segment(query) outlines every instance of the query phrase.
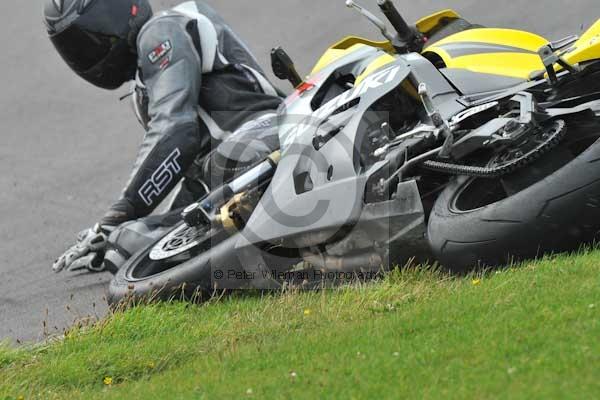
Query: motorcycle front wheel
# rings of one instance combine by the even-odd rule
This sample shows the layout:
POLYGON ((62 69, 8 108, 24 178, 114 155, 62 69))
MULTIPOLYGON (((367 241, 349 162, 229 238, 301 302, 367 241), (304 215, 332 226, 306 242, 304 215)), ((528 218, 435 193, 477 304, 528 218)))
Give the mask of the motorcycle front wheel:
MULTIPOLYGON (((213 263, 218 262, 227 262, 226 257, 232 254, 236 241, 236 236, 228 237, 222 231, 213 229, 209 227, 190 227, 181 222, 160 239, 150 244, 129 259, 119 270, 110 283, 107 294, 108 305, 114 306, 128 299, 144 300, 148 301, 169 299, 176 297, 184 297, 203 296, 209 294, 215 289, 211 287, 212 278, 211 274, 213 263)), ((235 263, 236 259, 231 259, 230 263, 235 263)))
POLYGON ((208 299, 224 290, 253 289, 277 289, 287 285, 307 285, 300 278, 304 276, 303 270, 283 275, 281 280, 277 272, 289 272, 300 264, 301 259, 293 256, 266 253, 251 245, 247 247, 251 252, 246 252, 240 247, 241 243, 247 244, 240 232, 231 236, 220 227, 191 227, 181 222, 159 239, 150 244, 132 257, 121 267, 109 285, 106 298, 110 306, 133 303, 177 299, 199 301, 208 299), (253 270, 251 259, 256 260, 252 255, 260 254, 261 270, 253 270))

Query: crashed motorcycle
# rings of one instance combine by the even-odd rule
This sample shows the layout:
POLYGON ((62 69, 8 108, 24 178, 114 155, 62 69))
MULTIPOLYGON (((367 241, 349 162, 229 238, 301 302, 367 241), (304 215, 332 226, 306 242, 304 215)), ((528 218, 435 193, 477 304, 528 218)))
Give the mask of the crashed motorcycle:
POLYGON ((395 32, 373 13, 351 0, 346 3, 377 26, 386 40, 376 41, 350 36, 328 48, 307 79, 301 79, 289 56, 280 47, 272 51, 273 70, 279 78, 289 80, 296 88, 278 111, 280 150, 219 187, 183 211, 180 222, 158 240, 136 253, 118 272, 109 288, 109 302, 116 303, 128 296, 171 296, 179 291, 200 293, 222 288, 276 288, 289 283, 304 285, 316 278, 348 272, 360 274, 406 264, 411 259, 436 261, 459 274, 477 267, 491 267, 552 252, 567 251, 595 240, 600 222, 600 20, 580 37, 572 36, 553 42, 532 33, 516 30, 488 28, 472 24, 452 10, 445 10, 408 25, 390 0, 378 0, 378 5, 395 32))

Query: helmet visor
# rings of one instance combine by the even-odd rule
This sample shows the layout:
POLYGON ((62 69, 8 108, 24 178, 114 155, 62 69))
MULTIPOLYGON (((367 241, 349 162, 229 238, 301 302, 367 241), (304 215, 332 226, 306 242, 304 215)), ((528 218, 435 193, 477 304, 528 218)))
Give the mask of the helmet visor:
POLYGON ((77 73, 81 73, 90 69, 104 59, 110 52, 112 48, 119 40, 119 38, 88 31, 76 25, 72 26, 50 38, 56 49, 68 65, 77 73))

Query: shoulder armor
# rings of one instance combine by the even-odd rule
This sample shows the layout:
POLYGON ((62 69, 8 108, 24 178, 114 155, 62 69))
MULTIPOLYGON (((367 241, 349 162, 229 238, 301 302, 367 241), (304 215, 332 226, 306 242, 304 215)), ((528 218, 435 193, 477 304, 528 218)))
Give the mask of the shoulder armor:
POLYGON ((194 1, 190 1, 181 4, 172 10, 197 21, 197 24, 200 38, 202 62, 202 73, 209 73, 213 71, 214 66, 218 51, 218 36, 217 31, 212 21, 207 17, 199 12, 197 5, 194 1))

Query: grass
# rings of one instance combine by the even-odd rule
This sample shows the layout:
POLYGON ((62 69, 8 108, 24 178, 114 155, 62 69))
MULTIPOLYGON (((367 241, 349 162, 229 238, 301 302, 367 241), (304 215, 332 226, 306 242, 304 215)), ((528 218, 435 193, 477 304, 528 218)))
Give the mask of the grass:
POLYGON ((52 343, 15 349, 0 346, 0 399, 106 398, 115 399, 313 398, 399 398, 464 399, 599 398, 600 390, 600 252, 594 252, 570 256, 558 256, 497 273, 458 279, 422 270, 392 273, 385 281, 330 291, 227 298, 200 306, 178 303, 139 307, 113 315, 93 327, 71 330, 64 339, 52 343))

